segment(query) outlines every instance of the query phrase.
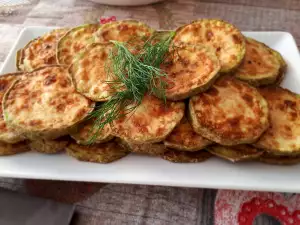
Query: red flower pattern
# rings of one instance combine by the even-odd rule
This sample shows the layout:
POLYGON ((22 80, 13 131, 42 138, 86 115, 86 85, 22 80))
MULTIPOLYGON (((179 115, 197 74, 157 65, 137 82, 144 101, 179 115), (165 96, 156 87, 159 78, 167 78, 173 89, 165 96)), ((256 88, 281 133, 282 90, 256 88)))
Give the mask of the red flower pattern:
POLYGON ((300 195, 296 194, 286 198, 283 194, 279 193, 258 192, 250 191, 232 191, 220 190, 216 196, 215 209, 215 225, 252 225, 256 217, 261 214, 266 214, 274 217, 284 225, 300 225, 300 195))
POLYGON ((116 21, 116 16, 112 16, 110 17, 104 18, 100 18, 100 22, 99 20, 100 24, 104 24, 114 21, 116 21))

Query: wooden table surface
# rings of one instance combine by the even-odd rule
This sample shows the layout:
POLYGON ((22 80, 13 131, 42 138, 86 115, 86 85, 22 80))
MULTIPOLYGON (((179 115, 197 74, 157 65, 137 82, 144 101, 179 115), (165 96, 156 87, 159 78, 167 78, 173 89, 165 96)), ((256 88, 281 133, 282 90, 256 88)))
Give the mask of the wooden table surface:
MULTIPOLYGON (((172 29, 199 18, 221 18, 231 22, 244 31, 286 31, 291 33, 296 39, 298 45, 300 45, 300 0, 262 0, 258 1, 250 0, 182 0, 166 1, 149 6, 127 7, 119 7, 100 5, 84 0, 28 0, 27 4, 11 7, 2 5, 0 1, 0 67, 22 27, 31 25, 54 26, 74 26, 80 24, 98 22, 101 17, 116 16, 117 20, 128 18, 132 18, 143 21, 155 28, 162 29, 172 29)), ((0 186, 64 202, 77 203, 77 213, 72 222, 77 225, 97 224, 143 224, 156 225, 160 224, 209 225, 213 224, 213 204, 217 191, 209 190, 184 188, 158 187, 135 185, 99 184, 68 182, 4 179, 0 179, 0 186)), ((275 221, 267 220, 261 221, 256 224, 279 224, 275 221)))

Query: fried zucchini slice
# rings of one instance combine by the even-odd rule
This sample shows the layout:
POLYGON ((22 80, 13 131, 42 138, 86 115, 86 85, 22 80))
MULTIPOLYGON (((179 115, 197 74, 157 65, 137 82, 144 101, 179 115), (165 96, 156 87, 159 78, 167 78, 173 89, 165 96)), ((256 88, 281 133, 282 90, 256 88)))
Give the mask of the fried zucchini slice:
POLYGON ((134 45, 139 45, 143 43, 145 41, 153 34, 154 30, 147 25, 141 22, 133 20, 121 20, 123 21, 119 21, 108 23, 107 23, 101 26, 95 34, 96 43, 97 42, 103 43, 107 43, 111 40, 113 40, 123 42, 131 43, 134 45))
POLYGON ((27 74, 13 84, 6 93, 3 100, 3 111, 5 121, 9 127, 16 130, 30 139, 55 139, 61 136, 68 134, 70 129, 85 118, 93 109, 94 103, 78 93, 76 91, 72 83, 66 67, 54 65, 38 69, 27 74))
POLYGON ((64 28, 62 29, 55 29, 47 33, 42 36, 31 41, 22 49, 19 50, 17 54, 17 68, 22 71, 31 71, 43 66, 56 64, 56 49, 58 40, 70 29, 64 28))
POLYGON ((261 149, 265 149, 271 153, 276 154, 280 154, 284 155, 289 154, 300 154, 300 98, 294 93, 286 89, 279 87, 267 87, 258 89, 260 92, 268 102, 270 115, 270 126, 267 130, 258 141, 253 145, 261 149))
POLYGON ((51 154, 58 153, 64 151, 69 142, 69 138, 65 136, 54 140, 48 140, 40 139, 32 140, 29 142, 29 146, 32 151, 36 151, 42 153, 51 154))
POLYGON ((204 161, 208 159, 212 156, 212 154, 204 150, 197 151, 193 152, 180 151, 174 150, 169 150, 160 155, 163 159, 176 163, 195 163, 204 161))
MULTIPOLYGON (((139 144, 153 143, 163 141, 165 138, 174 128, 180 121, 184 114, 184 110, 185 106, 183 102, 166 102, 151 95, 145 95, 141 103, 133 112, 129 113, 122 117, 118 119, 113 121, 112 126, 113 135, 114 135, 132 143, 139 144)), ((132 108, 132 105, 127 106, 132 108)))
POLYGON ((101 25, 95 24, 86 24, 81 26, 75 27, 69 30, 58 42, 56 52, 56 59, 58 64, 70 65, 74 59, 75 59, 77 54, 87 46, 90 44, 95 42, 94 32, 96 32, 100 26, 101 25))
POLYGON ((232 162, 247 161, 259 158, 264 152, 261 150, 255 148, 250 145, 245 145, 245 144, 233 146, 224 146, 216 144, 217 145, 212 145, 207 147, 206 149, 212 154, 224 159, 228 160, 232 162))
POLYGON ((273 49, 272 50, 273 54, 276 56, 280 63, 280 67, 279 74, 277 77, 277 78, 274 84, 276 85, 280 85, 284 78, 286 73, 287 68, 287 64, 283 57, 280 53, 273 49))
POLYGON ((24 73, 11 73, 9 74, 1 75, 0 78, 0 102, 1 106, 0 111, 0 142, 8 143, 12 144, 25 140, 25 137, 21 135, 18 131, 12 129, 7 126, 5 121, 4 120, 2 107, 3 101, 3 97, 5 93, 16 80, 20 78, 23 74, 24 73))
POLYGON ((258 86, 274 84, 280 74, 281 67, 281 63, 279 60, 279 56, 277 56, 276 52, 264 44, 251 38, 246 38, 246 53, 243 61, 237 69, 235 73, 235 77, 248 83, 255 86, 258 86))
POLYGON ((176 34, 172 42, 176 45, 186 44, 190 44, 194 45, 203 44, 212 48, 215 52, 221 64, 221 72, 229 72, 235 69, 241 62, 244 57, 245 53, 245 42, 244 37, 238 29, 231 24, 227 22, 221 20, 211 19, 201 19, 188 24, 181 27, 176 30, 176 34))
POLYGON ((260 158, 259 156, 259 161, 263 162, 263 163, 279 165, 292 165, 300 163, 300 155, 290 156, 287 155, 283 156, 278 155, 274 155, 270 153, 265 152, 260 158))
POLYGON ((4 156, 17 154, 25 152, 30 151, 30 150, 29 146, 28 146, 26 141, 22 141, 14 144, 4 143, 5 142, 0 142, 0 156, 4 156))
POLYGON ((183 118, 180 122, 166 138, 164 141, 164 143, 166 147, 182 151, 198 151, 213 143, 209 140, 204 138, 195 132, 186 117, 183 117, 183 118))
POLYGON ((23 49, 21 49, 17 50, 17 51, 15 59, 16 65, 15 63, 17 71, 22 71, 21 67, 20 66, 20 65, 22 54, 23 49))
POLYGON ((208 89, 211 86, 218 76, 221 67, 218 59, 216 55, 212 50, 208 48, 203 45, 191 46, 193 45, 187 45, 176 48, 172 51, 164 64, 162 64, 161 68, 167 75, 164 80, 167 84, 166 94, 166 98, 170 100, 181 100, 204 91, 208 89))
POLYGON ((113 95, 113 90, 107 82, 113 80, 113 76, 108 76, 106 67, 108 62, 107 60, 112 49, 112 44, 101 44, 92 44, 74 60, 72 64, 69 69, 72 79, 77 91, 79 92, 88 98, 95 101, 106 101, 113 95))
POLYGON ((230 76, 224 76, 217 80, 217 82, 206 92, 192 97, 189 102, 189 110, 191 123, 193 128, 197 133, 206 138, 222 145, 234 145, 251 143, 255 142, 268 127, 269 126, 268 113, 268 106, 266 101, 255 88, 230 76))
POLYGON ((128 142, 125 140, 120 139, 119 142, 119 143, 131 152, 144 154, 153 155, 157 156, 163 153, 168 150, 167 149, 166 147, 162 142, 156 143, 137 144, 128 142))
POLYGON ((111 129, 109 124, 105 125, 103 129, 101 131, 93 130, 94 123, 94 119, 90 119, 83 122, 78 125, 70 134, 71 137, 75 140, 77 144, 86 145, 88 145, 91 139, 95 135, 97 136, 93 139, 93 143, 103 143, 109 141, 113 139, 113 135, 111 133, 111 129))
POLYGON ((74 142, 71 143, 67 146, 66 151, 67 149, 67 154, 81 161, 84 161, 100 163, 109 163, 125 157, 129 152, 128 150, 118 143, 114 141, 110 141, 105 143, 89 145, 79 145, 74 142))

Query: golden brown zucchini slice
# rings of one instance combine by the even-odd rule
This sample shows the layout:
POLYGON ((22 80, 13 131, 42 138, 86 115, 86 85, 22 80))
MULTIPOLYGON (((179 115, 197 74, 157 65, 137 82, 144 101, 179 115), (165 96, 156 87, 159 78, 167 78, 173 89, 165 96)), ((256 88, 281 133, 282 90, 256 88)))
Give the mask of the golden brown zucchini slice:
POLYGON ((15 82, 6 93, 4 97, 3 104, 4 119, 8 126, 11 127, 24 135, 30 139, 55 139, 61 136, 68 134, 70 129, 79 122, 83 120, 93 109, 94 103, 78 93, 76 91, 72 83, 66 67, 60 66, 49 66, 35 70, 15 82))
POLYGON ((278 74, 277 78, 275 82, 275 85, 280 85, 280 84, 284 78, 286 73, 287 68, 287 64, 283 57, 280 53, 275 50, 272 49, 273 54, 276 56, 280 63, 280 67, 279 76, 278 74))
POLYGON ((4 143, 5 142, 0 142, 0 156, 4 156, 17 154, 25 152, 30 151, 30 149, 26 141, 22 141, 14 144, 4 143))
POLYGON ((184 45, 173 50, 164 64, 162 64, 161 68, 167 75, 164 80, 165 80, 167 84, 166 95, 167 99, 172 100, 181 100, 204 91, 208 89, 211 86, 218 76, 220 68, 220 63, 213 50, 202 45, 193 46, 189 45, 184 45))
POLYGON ((98 131, 93 128, 94 124, 94 120, 90 119, 83 122, 78 125, 70 134, 71 137, 79 144, 85 145, 89 144, 90 140, 93 138, 94 143, 103 143, 109 141, 113 139, 113 135, 111 133, 111 129, 109 124, 105 125, 103 129, 99 131, 98 131), (94 135, 96 135, 95 139, 94 135))
POLYGON ((212 48, 215 52, 221 64, 221 72, 229 72, 236 68, 241 62, 244 57, 245 53, 245 42, 244 37, 238 29, 231 24, 227 22, 221 20, 211 19, 204 19, 195 21, 190 24, 185 25, 177 29, 176 34, 172 42, 177 45, 186 44, 190 44, 194 45, 203 44, 212 48))
POLYGON ((284 155, 289 154, 300 154, 300 98, 294 93, 286 89, 279 87, 266 87, 258 89, 260 92, 268 102, 270 115, 270 126, 267 130, 258 141, 258 142, 254 144, 257 148, 265 149, 271 153, 284 155))
POLYGON ((113 121, 112 132, 113 130, 113 135, 117 136, 129 142, 139 144, 153 143, 163 141, 167 135, 168 135, 181 120, 184 114, 184 110, 185 106, 183 102, 168 102, 164 103, 164 101, 157 98, 151 95, 146 95, 143 99, 141 103, 133 112, 129 113, 117 120, 113 121))
POLYGON ((163 153, 168 150, 167 149, 166 147, 162 142, 156 143, 137 144, 136 144, 128 142, 125 140, 120 139, 119 142, 119 143, 131 152, 144 154, 153 155, 159 155, 163 153))
POLYGON ((109 163, 117 160, 125 156, 130 152, 118 143, 114 141, 110 141, 105 143, 89 145, 79 145, 74 142, 70 143, 67 147, 67 154, 81 161, 84 161, 100 163, 109 163))
POLYGON ((15 59, 16 65, 15 63, 17 71, 22 71, 21 67, 20 66, 20 65, 22 54, 23 49, 21 49, 17 50, 17 51, 15 59))
POLYGON ((87 49, 78 56, 73 62, 69 69, 72 79, 77 91, 79 92, 88 98, 95 101, 105 101, 109 99, 113 93, 113 90, 107 82, 107 81, 111 81, 114 79, 112 77, 107 75, 107 68, 106 68, 108 61, 107 62, 111 49, 112 51, 112 45, 108 44, 91 44, 87 49))
POLYGON ((59 64, 70 65, 74 59, 75 59, 77 54, 87 46, 90 44, 95 42, 94 32, 96 32, 100 26, 101 25, 95 24, 88 24, 76 27, 75 27, 69 30, 59 41, 57 45, 56 56, 58 65, 59 64))
POLYGON ((265 152, 260 158, 259 156, 259 161, 263 162, 263 163, 279 165, 292 165, 300 163, 300 155, 292 155, 288 156, 288 155, 283 156, 278 155, 274 155, 270 153, 265 152))
POLYGON ((222 145, 234 145, 251 143, 255 142, 268 127, 269 126, 268 113, 268 106, 266 101, 255 88, 230 76, 224 76, 217 80, 217 82, 206 92, 192 97, 189 102, 189 110, 192 126, 195 131, 206 138, 222 145))
POLYGON ((113 40, 123 42, 127 42, 131 43, 135 45, 139 45, 141 44, 146 40, 153 34, 154 30, 147 25, 141 22, 133 20, 121 20, 123 21, 118 21, 109 23, 102 25, 99 29, 95 34, 95 38, 97 42, 103 43, 107 43, 111 40, 113 40))
POLYGON ((221 158, 228 160, 232 162, 247 161, 259 158, 263 153, 263 151, 255 148, 250 145, 244 145, 228 146, 224 146, 216 144, 217 145, 212 145, 207 147, 206 149, 211 153, 221 158))
POLYGON ((198 151, 204 148, 212 143, 210 140, 204 138, 195 132, 186 117, 183 117, 183 118, 180 122, 166 138, 164 141, 164 143, 166 147, 182 151, 198 151))
POLYGON ((29 142, 29 146, 32 151, 36 151, 42 153, 51 154, 58 153, 64 151, 69 142, 69 137, 65 136, 66 137, 61 137, 57 139, 53 140, 48 140, 40 139, 32 140, 29 142))
POLYGON ((174 150, 169 150, 164 153, 160 156, 164 159, 175 163, 195 163, 204 161, 208 159, 212 156, 212 154, 204 150, 197 151, 193 152, 180 151, 174 150))
POLYGON ((2 106, 3 102, 3 97, 6 91, 10 88, 12 84, 24 74, 22 73, 10 73, 12 74, 1 75, 0 78, 0 102, 1 106, 0 111, 0 142, 9 143, 13 144, 21 141, 25 140, 25 137, 21 135, 18 131, 12 129, 7 126, 5 120, 4 122, 2 106))
POLYGON ((281 67, 281 63, 279 60, 280 54, 277 56, 276 52, 264 44, 251 38, 246 38, 246 53, 243 61, 241 65, 237 69, 235 73, 235 77, 248 83, 255 86, 258 86, 274 84, 280 74, 281 67))
POLYGON ((60 29, 55 29, 47 33, 42 36, 31 41, 22 49, 19 50, 17 56, 17 68, 22 71, 31 71, 43 66, 56 64, 56 49, 58 40, 70 29, 64 28, 60 29))

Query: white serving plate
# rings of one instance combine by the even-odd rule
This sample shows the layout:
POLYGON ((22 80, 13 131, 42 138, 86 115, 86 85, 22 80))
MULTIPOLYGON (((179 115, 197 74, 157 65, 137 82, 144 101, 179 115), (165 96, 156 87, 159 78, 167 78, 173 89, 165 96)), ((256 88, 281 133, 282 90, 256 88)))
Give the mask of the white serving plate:
MULTIPOLYGON (((190 164, 175 164, 156 157, 132 154, 118 161, 108 164, 100 164, 81 162, 64 154, 50 155, 31 152, 13 156, 0 157, 0 176, 5 177, 26 178, 83 181, 125 183, 175 186, 232 189, 257 190, 291 192, 300 192, 300 165, 286 166, 280 166, 268 165, 256 162, 247 162, 234 164, 217 158, 212 158, 202 163, 190 164)), ((288 65, 288 74, 281 85, 295 92, 300 93, 300 58, 296 44, 291 34, 284 32, 244 32, 244 34, 263 42, 280 52, 286 60, 288 65)), ((16 51, 32 39, 54 28, 52 27, 27 27, 20 34, 16 42, 5 61, 1 70, 1 74, 15 71, 15 57, 16 51)))

